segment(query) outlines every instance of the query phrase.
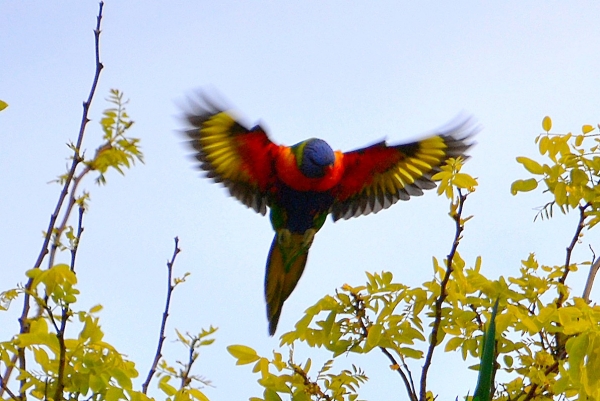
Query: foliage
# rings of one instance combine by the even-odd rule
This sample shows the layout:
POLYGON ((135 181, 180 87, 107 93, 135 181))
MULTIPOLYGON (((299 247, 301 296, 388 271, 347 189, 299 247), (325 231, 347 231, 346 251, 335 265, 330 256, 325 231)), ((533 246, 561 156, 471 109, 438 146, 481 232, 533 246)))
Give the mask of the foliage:
POLYGON ((62 188, 43 239, 42 248, 34 266, 26 272, 27 284, 0 293, 0 311, 6 311, 16 300, 22 300, 23 311, 19 319, 20 330, 11 338, 0 342, 0 398, 25 401, 29 398, 54 401, 71 400, 115 401, 120 400, 142 401, 151 399, 147 394, 148 386, 157 369, 160 378, 158 386, 170 401, 208 400, 201 390, 208 381, 192 373, 192 367, 198 356, 198 348, 212 343, 215 327, 196 335, 178 335, 180 342, 188 349, 188 361, 180 364, 179 372, 171 367, 162 356, 162 345, 165 338, 165 329, 172 293, 176 286, 184 282, 187 274, 180 278, 173 278, 172 273, 175 258, 179 251, 177 237, 172 260, 167 264, 168 272, 167 302, 165 307, 155 359, 141 391, 134 388, 133 381, 139 374, 134 362, 127 359, 110 344, 105 342, 98 315, 102 308, 100 304, 87 311, 75 309, 79 292, 76 272, 78 247, 82 238, 84 217, 90 197, 87 191, 78 189, 91 172, 97 172, 96 184, 106 184, 107 173, 113 169, 122 174, 137 161, 144 161, 138 139, 129 137, 128 133, 133 124, 124 108, 127 103, 119 90, 111 90, 107 100, 111 106, 104 111, 100 124, 103 133, 102 141, 91 158, 87 158, 82 146, 89 112, 102 66, 99 59, 99 42, 103 3, 101 2, 95 31, 96 69, 88 98, 84 103, 81 125, 76 141, 67 144, 72 153, 69 169, 55 180, 62 188), (177 388, 168 383, 171 378, 181 379, 177 388), (57 263, 58 259, 67 259, 70 263, 57 263))
MULTIPOLYGON (((308 372, 311 368, 312 363, 309 358, 303 366, 296 364, 293 358, 293 348, 290 352, 288 360, 284 361, 281 353, 274 352, 272 359, 261 357, 252 348, 241 345, 233 345, 228 347, 229 353, 237 359, 237 365, 254 364, 253 372, 260 373, 259 383, 265 388, 262 400, 282 400, 278 393, 283 393, 291 395, 292 399, 300 401, 319 400, 353 401, 357 399, 356 391, 359 385, 368 379, 362 370, 353 365, 351 370, 343 370, 336 374, 329 372, 334 360, 327 361, 320 369, 315 380, 310 379, 308 372), (270 366, 276 371, 281 373, 271 373, 270 366)), ((250 401, 258 401, 262 398, 251 397, 250 401)))
MULTIPOLYGON (((460 256, 459 248, 467 222, 473 217, 463 215, 466 202, 476 189, 477 179, 462 171, 463 159, 451 159, 433 178, 439 181, 438 193, 450 199, 449 215, 456 229, 445 258, 433 258, 433 278, 413 288, 395 280, 391 272, 366 272, 366 283, 355 286, 345 284, 334 295, 327 295, 308 308, 293 330, 281 336, 281 345, 290 351, 285 361, 282 353, 274 351, 272 357, 263 357, 246 345, 231 345, 227 349, 239 365, 252 365, 264 393, 250 400, 278 401, 284 397, 297 401, 320 400, 357 401, 359 386, 368 379, 362 368, 333 369, 340 356, 350 353, 361 355, 379 351, 386 357, 411 401, 424 401, 436 398, 427 377, 435 352, 460 352, 464 360, 478 358, 480 363, 471 367, 481 371, 474 396, 466 399, 487 400, 507 400, 600 399, 600 307, 591 304, 589 295, 600 261, 572 262, 571 254, 585 232, 600 222, 600 140, 592 125, 584 125, 579 135, 550 133, 552 122, 548 116, 541 122, 545 132, 535 139, 545 163, 525 157, 516 158, 533 177, 513 182, 511 193, 528 192, 541 186, 551 198, 537 216, 551 219, 555 208, 566 214, 577 210, 579 218, 562 264, 541 265, 533 254, 525 255, 515 276, 490 279, 482 273, 483 260, 480 256, 470 264, 460 256), (310 358, 301 364, 294 359, 294 346, 299 343, 323 350, 332 357, 316 370, 310 358), (590 274, 582 297, 573 296, 566 282, 570 272, 590 265, 590 274)), ((76 270, 78 249, 90 193, 79 189, 85 178, 95 171, 97 184, 106 184, 109 170, 124 171, 143 158, 138 139, 127 136, 133 124, 125 108, 127 102, 120 91, 111 90, 100 124, 103 135, 93 157, 87 158, 82 148, 89 112, 102 66, 99 59, 99 42, 103 3, 101 2, 95 32, 96 70, 76 141, 69 144, 72 154, 68 170, 56 180, 62 188, 43 239, 41 250, 34 266, 26 272, 27 284, 0 292, 0 311, 5 311, 16 301, 23 301, 18 333, 0 343, 0 396, 5 400, 25 401, 29 398, 57 401, 67 400, 151 400, 147 393, 153 376, 158 376, 157 387, 168 401, 207 401, 202 389, 211 381, 191 372, 201 347, 214 343, 215 327, 193 334, 176 332, 178 340, 187 350, 187 360, 174 366, 163 358, 162 350, 173 291, 188 276, 173 277, 173 267, 179 250, 177 237, 171 260, 167 264, 167 295, 154 360, 140 391, 132 383, 139 374, 137 366, 105 341, 99 318, 100 304, 86 311, 75 309, 79 293, 76 270)), ((0 100, 0 111, 8 106, 0 100)))
POLYGON ((539 215, 548 218, 552 216, 553 208, 557 207, 564 213, 571 209, 582 208, 590 219, 586 224, 589 230, 600 221, 600 213, 598 209, 600 204, 600 189, 597 185, 597 178, 600 174, 600 142, 596 128, 590 125, 582 125, 581 134, 574 135, 570 132, 564 135, 550 133, 552 122, 548 116, 543 119, 543 128, 546 132, 536 138, 540 154, 547 157, 547 163, 541 164, 534 160, 526 157, 518 157, 517 161, 523 165, 535 178, 515 181, 510 189, 512 193, 532 191, 537 188, 540 183, 544 184, 548 192, 553 195, 553 199, 544 206, 539 215))
MULTIPOLYGON (((15 400, 24 400, 28 397, 43 400, 87 399, 112 401, 125 399, 141 401, 150 399, 146 394, 149 377, 143 391, 135 390, 132 380, 139 375, 134 363, 128 360, 111 345, 103 340, 104 334, 100 326, 98 314, 102 308, 99 304, 88 311, 74 310, 79 292, 77 288, 76 255, 83 230, 83 218, 89 196, 87 191, 77 192, 78 185, 92 170, 101 173, 95 181, 99 184, 106 184, 105 174, 112 168, 123 174, 123 167, 130 167, 130 161, 141 160, 143 156, 138 146, 138 140, 124 135, 132 125, 125 111, 122 93, 112 89, 109 102, 116 106, 106 110, 100 123, 104 132, 103 143, 92 159, 80 158, 80 148, 72 143, 68 146, 74 153, 73 160, 75 167, 55 180, 63 186, 63 193, 69 193, 61 224, 55 217, 45 236, 44 246, 51 244, 49 249, 43 249, 35 267, 27 271, 28 285, 7 290, 0 294, 0 310, 6 310, 19 296, 25 301, 20 332, 11 339, 0 343, 0 362, 4 367, 0 392, 15 400), (71 254, 71 264, 53 263, 62 252, 71 254), (69 224, 75 205, 79 211, 76 226, 69 224), (44 269, 40 264, 48 254, 48 267, 44 269), (37 312, 30 314, 30 303, 36 306, 37 312), (66 334, 74 331, 78 333, 73 338, 66 334), (18 391, 9 384, 18 382, 18 391)), ((190 372, 198 355, 198 348, 212 343, 215 339, 209 338, 217 330, 212 327, 195 336, 178 334, 179 341, 188 349, 188 361, 177 371, 159 356, 156 361, 160 368, 158 386, 170 400, 208 400, 199 388, 210 382, 190 372), (177 389, 168 383, 171 378, 179 378, 181 382, 177 389)), ((180 278, 172 278, 171 272, 178 250, 176 238, 176 249, 169 265, 169 300, 173 289, 185 280, 187 274, 180 278)), ((164 316, 161 336, 164 340, 164 316)), ((62 210, 60 202, 55 215, 62 210)), ((161 343, 157 350, 160 355, 161 343)))
MULTIPOLYGON (((334 295, 327 295, 308 308, 293 330, 281 336, 281 344, 293 347, 298 341, 314 348, 325 348, 333 360, 346 353, 366 354, 378 349, 388 358, 406 390, 409 400, 433 400, 434 394, 427 381, 432 354, 441 346, 445 352, 460 352, 464 360, 481 357, 482 370, 474 398, 503 400, 600 399, 600 307, 590 305, 589 293, 597 265, 592 269, 583 298, 572 296, 566 281, 568 273, 592 262, 572 263, 571 256, 573 249, 581 238, 583 229, 592 229, 598 221, 600 157, 597 138, 592 127, 585 125, 580 136, 549 134, 551 119, 545 118, 543 124, 546 133, 536 139, 540 146, 540 153, 550 160, 545 165, 524 157, 516 158, 531 174, 540 176, 553 198, 542 211, 542 217, 551 217, 552 207, 556 205, 564 214, 575 208, 580 212, 573 239, 567 249, 565 263, 554 266, 540 265, 534 254, 526 255, 516 276, 489 279, 482 272, 482 260, 479 256, 470 267, 457 250, 466 224, 471 217, 463 217, 463 209, 468 196, 472 194, 477 183, 473 177, 461 172, 462 160, 451 160, 434 178, 441 180, 437 191, 451 200, 450 211, 456 230, 448 256, 442 260, 433 258, 433 279, 413 288, 396 281, 391 272, 367 273, 367 283, 357 286, 345 285, 334 295), (491 392, 485 389, 485 382, 494 383, 491 392), (502 381, 495 380, 498 372, 502 372, 502 381), (595 143, 584 149, 588 139, 595 143), (488 335, 495 339, 492 347, 488 335), (485 342, 486 355, 481 356, 485 342), (491 322, 485 329, 485 321, 491 322)), ((281 400, 277 393, 292 394, 295 401, 303 383, 288 376, 293 362, 284 363, 279 356, 271 360, 258 356, 250 347, 237 346, 230 351, 240 364, 256 362, 253 372, 261 374, 259 382, 265 389, 263 397, 255 400, 281 400), (265 365, 276 366, 276 372, 270 372, 265 365)), ((318 379, 310 382, 315 390, 303 392, 314 400, 357 399, 355 387, 363 381, 357 380, 341 394, 334 393, 328 381, 318 379)), ((534 189, 539 180, 517 180, 510 189, 514 193, 534 189)), ((307 378, 309 364, 295 375, 307 378)))

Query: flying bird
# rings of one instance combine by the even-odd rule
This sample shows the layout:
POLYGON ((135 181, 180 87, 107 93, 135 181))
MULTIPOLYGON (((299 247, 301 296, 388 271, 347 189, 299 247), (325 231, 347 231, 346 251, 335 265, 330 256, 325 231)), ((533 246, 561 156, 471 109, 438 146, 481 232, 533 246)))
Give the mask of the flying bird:
POLYGON ((272 141, 260 125, 249 128, 237 121, 234 114, 216 105, 203 95, 197 101, 192 99, 184 112, 185 132, 199 162, 199 168, 207 172, 208 177, 225 186, 231 195, 253 210, 264 216, 269 208, 271 225, 275 233, 268 255, 265 278, 265 297, 270 336, 275 333, 283 305, 295 288, 305 268, 309 250, 316 234, 330 213, 334 221, 376 213, 389 207, 399 201, 422 195, 424 190, 435 188, 432 177, 449 158, 466 157, 465 153, 471 145, 467 140, 479 130, 471 119, 466 119, 430 136, 414 142, 389 145, 384 141, 349 152, 334 151, 323 139, 311 138, 291 146, 279 145, 272 141))

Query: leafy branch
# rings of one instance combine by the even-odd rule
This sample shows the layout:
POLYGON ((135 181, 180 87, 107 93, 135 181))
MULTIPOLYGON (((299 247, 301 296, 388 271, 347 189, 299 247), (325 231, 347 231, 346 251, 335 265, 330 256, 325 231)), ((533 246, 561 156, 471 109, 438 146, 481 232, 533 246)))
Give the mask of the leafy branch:
POLYGON ((427 377, 429 369, 431 365, 434 351, 439 343, 438 338, 442 316, 442 308, 447 296, 447 288, 450 277, 453 271, 453 261, 461 239, 465 221, 462 217, 463 210, 468 194, 463 194, 460 188, 458 189, 457 205, 453 205, 451 216, 455 222, 455 233, 453 243, 449 254, 446 259, 446 269, 440 285, 440 292, 435 302, 434 311, 434 319, 430 336, 430 340, 422 370, 420 385, 420 392, 419 399, 422 401, 427 401, 427 377))
MULTIPOLYGON (((390 351, 385 346, 380 346, 378 347, 381 351, 391 362, 392 369, 398 372, 404 384, 411 401, 417 401, 417 395, 412 375, 401 354, 398 355, 402 360, 402 365, 400 365, 390 351), (402 370, 406 370, 406 373, 402 370)), ((366 316, 365 303, 360 293, 352 291, 351 292, 355 314, 358 319, 362 333, 363 338, 368 340, 369 336, 369 327, 372 327, 366 316)))
MULTIPOLYGON (((83 104, 83 112, 80 127, 75 146, 73 148, 73 154, 71 166, 64 181, 62 190, 60 194, 54 211, 51 216, 40 253, 34 265, 34 269, 39 269, 45 257, 49 252, 48 247, 53 234, 56 235, 55 227, 57 219, 69 190, 77 169, 82 160, 81 155, 81 149, 87 124, 90 121, 88 117, 90 106, 95 95, 98 82, 103 66, 100 60, 100 31, 104 3, 102 0, 99 4, 99 9, 97 17, 96 27, 94 31, 95 53, 95 70, 91 88, 87 99, 83 104)), ((30 307, 30 294, 32 290, 33 280, 29 279, 25 287, 24 296, 23 309, 19 319, 20 327, 20 333, 24 334, 29 332, 29 323, 28 318, 30 307)), ((20 347, 18 351, 19 370, 26 371, 26 366, 25 349, 20 347)), ((9 379, 16 361, 14 359, 3 376, 5 383, 9 379)), ((26 382, 22 378, 20 388, 20 399, 25 401, 26 397, 25 390, 26 382)), ((65 222, 70 213, 70 209, 65 215, 65 222)), ((2 396, 2 390, 0 396, 2 396)))

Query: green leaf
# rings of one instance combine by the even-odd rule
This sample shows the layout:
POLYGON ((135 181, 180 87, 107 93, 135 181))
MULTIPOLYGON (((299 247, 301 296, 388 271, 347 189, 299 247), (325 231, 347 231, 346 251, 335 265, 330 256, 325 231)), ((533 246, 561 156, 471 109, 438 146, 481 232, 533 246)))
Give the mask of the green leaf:
POLYGON ((497 299, 494 305, 488 326, 483 337, 483 347, 481 355, 479 375, 477 384, 473 399, 476 401, 489 401, 493 398, 491 392, 492 386, 494 365, 496 361, 495 348, 496 325, 495 320, 497 314, 499 299, 497 299))

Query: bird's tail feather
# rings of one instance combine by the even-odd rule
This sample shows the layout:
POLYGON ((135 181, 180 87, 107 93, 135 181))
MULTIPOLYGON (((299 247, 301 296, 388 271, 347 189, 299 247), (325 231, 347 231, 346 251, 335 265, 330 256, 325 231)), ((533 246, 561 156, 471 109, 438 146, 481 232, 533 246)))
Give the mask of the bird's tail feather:
POLYGON ((277 233, 273 240, 269 253, 266 270, 265 281, 265 297, 267 305, 267 316, 269 323, 269 333, 271 336, 275 333, 283 304, 294 290, 304 270, 307 260, 310 244, 306 244, 304 235, 291 233, 291 239, 285 244, 279 243, 277 233))

